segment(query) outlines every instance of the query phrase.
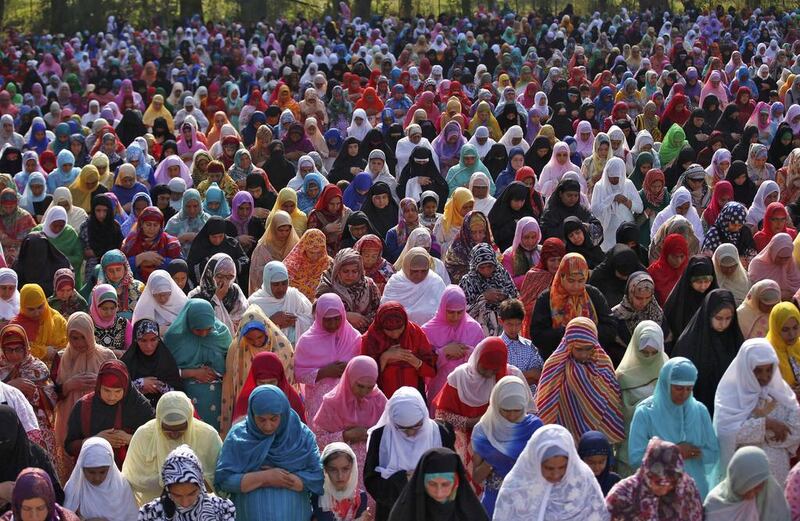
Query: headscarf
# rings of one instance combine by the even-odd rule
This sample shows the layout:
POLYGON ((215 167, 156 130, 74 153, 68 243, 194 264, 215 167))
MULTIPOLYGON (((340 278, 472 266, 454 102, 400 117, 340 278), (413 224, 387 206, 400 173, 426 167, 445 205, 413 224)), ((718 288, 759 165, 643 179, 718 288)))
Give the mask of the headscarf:
POLYGON ((728 243, 719 246, 714 252, 712 259, 714 266, 717 281, 720 288, 727 289, 733 293, 737 306, 742 303, 750 289, 751 285, 750 278, 741 263, 739 254, 735 246, 728 243), (725 275, 722 269, 723 266, 736 266, 735 272, 731 275, 725 275), (729 259, 725 262, 723 259, 729 259))
POLYGON ((8 519, 23 520, 22 505, 26 500, 35 499, 42 499, 47 509, 46 521, 67 521, 78 518, 75 514, 59 505, 56 501, 56 496, 52 480, 49 474, 40 468, 29 467, 22 470, 15 478, 10 507, 11 514, 8 519))
POLYGON ((794 247, 791 237, 785 233, 779 233, 774 235, 767 245, 750 263, 748 270, 750 279, 758 281, 765 279, 773 280, 781 286, 781 293, 784 298, 791 298, 800 287, 800 269, 790 255, 794 247), (777 262, 777 258, 783 258, 783 262, 777 262))
POLYGON ((42 306, 42 313, 38 319, 31 319, 21 313, 12 320, 11 324, 17 324, 23 328, 26 336, 26 343, 30 340, 30 354, 41 360, 46 357, 48 346, 59 347, 66 345, 66 320, 49 306, 46 296, 42 288, 37 284, 25 284, 20 290, 20 309, 37 308, 42 306))
POLYGON ((535 432, 520 455, 514 467, 504 479, 497 500, 494 514, 496 519, 606 519, 608 515, 600 485, 590 468, 578 456, 574 438, 567 429, 559 425, 546 425, 535 432), (541 467, 543 462, 555 456, 567 457, 567 466, 566 473, 558 483, 552 483, 543 477, 541 467))
POLYGON ((585 461, 585 458, 595 456, 606 456, 606 464, 602 471, 596 477, 601 487, 603 494, 607 495, 611 489, 619 480, 619 476, 611 471, 614 460, 612 447, 604 433, 597 431, 588 431, 580 437, 577 448, 579 457, 585 461))
POLYGON ((468 189, 459 187, 454 190, 451 197, 446 203, 441 221, 445 233, 450 233, 453 229, 457 230, 461 228, 463 222, 467 212, 462 212, 463 206, 471 202, 474 202, 474 198, 468 189))
POLYGON ((138 517, 138 508, 129 484, 124 478, 115 464, 113 450, 109 442, 103 438, 92 437, 84 441, 71 476, 64 486, 65 498, 64 506, 73 511, 80 511, 81 515, 87 518, 102 517, 109 517, 123 521, 135 521, 138 517), (108 470, 102 484, 94 485, 88 481, 84 474, 84 468, 97 468, 105 466, 108 470))
POLYGON ((373 426, 380 418, 384 411, 387 400, 382 391, 375 384, 379 376, 378 366, 374 359, 368 356, 358 355, 349 360, 343 374, 334 388, 323 396, 321 405, 314 419, 314 426, 319 430, 333 433, 343 431, 355 426, 368 428, 373 426), (358 397, 352 393, 352 387, 357 383, 371 383, 375 386, 365 397, 358 397))
POLYGON ((562 284, 562 278, 572 274, 581 274, 588 282, 589 272, 588 265, 582 255, 575 253, 567 253, 562 259, 550 288, 550 305, 553 328, 559 328, 564 327, 573 319, 577 317, 586 317, 595 322, 598 318, 592 302, 586 289, 579 295, 573 296, 568 294, 562 284))
POLYGON ((670 166, 671 162, 676 158, 681 150, 685 146, 689 146, 684 130, 680 125, 673 123, 664 137, 659 152, 659 161, 663 168, 670 166))
POLYGON ((331 459, 344 455, 349 459, 352 464, 350 475, 344 491, 337 490, 326 472, 323 488, 324 492, 319 498, 319 507, 322 512, 330 512, 334 516, 340 519, 353 519, 362 506, 361 501, 361 492, 358 487, 359 475, 359 463, 355 453, 350 446, 342 442, 335 442, 327 444, 320 456, 323 466, 331 459))
POLYGON ((632 333, 636 327, 641 321, 649 320, 661 325, 664 317, 663 311, 659 305, 656 296, 655 282, 649 273, 645 271, 636 271, 628 276, 623 297, 620 303, 613 308, 612 311, 615 317, 625 323, 628 331, 632 333), (643 310, 636 310, 632 302, 633 297, 637 296, 638 293, 649 293, 653 296, 643 310))
POLYGON ((326 252, 326 236, 321 230, 309 229, 302 236, 283 261, 289 273, 290 285, 298 289, 308 298, 313 301, 318 284, 323 273, 329 266, 331 261, 326 252), (307 252, 311 250, 322 251, 318 259, 312 262, 307 256, 307 252))
POLYGON ((771 311, 769 317, 769 327, 766 338, 774 349, 778 356, 779 366, 780 371, 783 378, 790 386, 794 388, 800 380, 800 341, 796 341, 790 345, 785 342, 780 336, 780 332, 784 324, 790 319, 794 319, 800 324, 800 312, 794 304, 789 302, 781 302, 774 306, 771 311))
POLYGON ((283 391, 289 401, 292 408, 303 423, 307 423, 305 408, 301 397, 288 381, 283 363, 275 352, 260 352, 254 356, 246 379, 236 400, 232 416, 232 422, 235 423, 239 419, 247 415, 248 400, 253 391, 258 385, 258 381, 273 379, 277 380, 276 386, 283 391))
POLYGON ((593 321, 585 317, 576 317, 567 324, 563 338, 557 349, 546 361, 537 388, 536 402, 540 417, 546 423, 559 423, 566 426, 576 439, 589 430, 598 430, 606 435, 613 444, 625 439, 619 385, 614 374, 611 360, 599 344, 597 337, 597 328, 593 321), (572 346, 576 343, 593 345, 592 359, 584 363, 579 363, 572 357, 572 346))

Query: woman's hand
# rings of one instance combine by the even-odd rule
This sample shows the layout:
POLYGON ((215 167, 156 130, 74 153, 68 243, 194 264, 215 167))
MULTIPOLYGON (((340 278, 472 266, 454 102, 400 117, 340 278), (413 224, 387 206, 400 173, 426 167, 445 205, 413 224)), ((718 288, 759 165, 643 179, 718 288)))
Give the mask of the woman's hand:
POLYGON ((139 267, 146 264, 149 265, 161 265, 165 259, 161 255, 154 251, 148 251, 139 254, 135 256, 135 265, 139 267))
POLYGON ((36 386, 33 381, 26 378, 17 378, 8 382, 8 384, 22 392, 29 400, 32 397, 36 390, 36 386))
POLYGON ((323 229, 324 232, 333 234, 334 233, 340 233, 342 228, 340 224, 338 222, 334 222, 325 226, 323 229))
POLYGON ((450 360, 455 360, 463 358, 468 350, 467 346, 459 342, 453 342, 446 345, 442 350, 446 358, 450 360))
POLYGON ((255 242, 255 238, 253 236, 244 234, 245 235, 238 235, 237 239, 242 247, 246 249, 250 249, 255 242))
POLYGON ((362 427, 351 427, 342 432, 342 437, 344 442, 350 445, 361 442, 367 442, 367 429, 362 427))
POLYGON ((346 362, 338 361, 323 367, 323 368, 318 371, 317 376, 317 382, 323 378, 340 378, 342 375, 346 367, 346 362))
POLYGON ((156 394, 163 385, 163 383, 158 379, 154 377, 144 377, 142 383, 142 388, 141 392, 144 394, 156 394))
POLYGON ((369 324, 368 320, 362 314, 355 312, 347 312, 347 320, 354 328, 359 329, 365 329, 369 324))
POLYGON ((261 219, 265 219, 267 218, 269 214, 269 209, 257 207, 253 209, 253 216, 256 218, 261 219))
POLYGON ((280 328, 286 328, 294 326, 296 322, 297 317, 295 316, 281 311, 276 313, 269 317, 272 322, 276 324, 280 328))
POLYGON ((785 441, 788 435, 791 434, 791 429, 784 423, 778 420, 767 417, 765 420, 765 429, 773 433, 775 441, 780 442, 785 441))
POLYGON ((685 460, 693 459, 702 457, 702 453, 701 449, 691 444, 687 443, 679 443, 678 447, 681 454, 685 460))
POLYGON ((84 390, 88 392, 94 388, 97 379, 95 374, 87 373, 81 373, 75 375, 70 378, 63 384, 62 388, 65 394, 72 393, 70 392, 84 390))
POLYGON ((213 382, 218 379, 216 372, 211 368, 207 366, 203 366, 193 369, 184 369, 183 374, 184 378, 188 377, 196 380, 200 383, 204 383, 208 384, 213 382))

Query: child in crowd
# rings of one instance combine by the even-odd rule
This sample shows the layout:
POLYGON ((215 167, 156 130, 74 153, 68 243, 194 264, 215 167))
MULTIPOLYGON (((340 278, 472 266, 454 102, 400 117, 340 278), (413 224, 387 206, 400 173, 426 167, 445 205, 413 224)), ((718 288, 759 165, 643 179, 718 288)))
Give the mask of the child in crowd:
POLYGON ((544 362, 537 349, 530 340, 520 335, 525 314, 524 305, 519 299, 507 299, 500 304, 499 311, 500 321, 503 331, 500 337, 506 344, 508 351, 508 363, 520 369, 531 388, 531 392, 535 395, 537 386, 544 362))

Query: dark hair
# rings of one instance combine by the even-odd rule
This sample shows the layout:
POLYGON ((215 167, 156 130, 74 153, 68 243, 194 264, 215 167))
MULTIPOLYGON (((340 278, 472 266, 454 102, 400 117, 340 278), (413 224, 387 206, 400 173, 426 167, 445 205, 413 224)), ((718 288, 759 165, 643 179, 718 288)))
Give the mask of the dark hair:
POLYGON ((516 319, 520 320, 524 320, 525 314, 524 304, 519 299, 513 298, 511 299, 507 299, 502 302, 499 307, 499 316, 501 320, 512 320, 516 319))

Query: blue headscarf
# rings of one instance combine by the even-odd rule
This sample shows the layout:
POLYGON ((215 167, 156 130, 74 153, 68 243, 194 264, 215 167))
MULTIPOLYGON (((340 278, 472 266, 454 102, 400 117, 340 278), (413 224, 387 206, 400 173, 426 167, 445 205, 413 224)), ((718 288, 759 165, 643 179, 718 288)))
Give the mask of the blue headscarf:
POLYGON ((596 476, 604 495, 607 495, 610 490, 620 479, 619 475, 610 471, 614 463, 612 447, 606 435, 599 431, 591 430, 584 433, 581 437, 578 444, 578 454, 582 459, 587 457, 596 456, 606 456, 607 458, 605 467, 601 473, 596 476))
POLYGON ((41 202, 47 197, 47 192, 45 188, 39 196, 34 195, 30 187, 33 184, 47 187, 44 175, 39 172, 34 172, 28 176, 27 183, 19 202, 19 207, 24 209, 32 215, 36 215, 33 204, 41 202))
POLYGON ((367 193, 371 187, 373 182, 371 174, 365 172, 361 172, 355 176, 352 181, 345 190, 343 194, 343 204, 355 212, 360 210, 362 205, 366 198, 367 193))
POLYGON ((123 237, 127 237, 138 220, 138 217, 135 212, 135 207, 137 200, 144 199, 147 203, 145 207, 153 206, 150 196, 147 192, 138 192, 133 197, 131 201, 131 210, 125 222, 121 225, 121 229, 123 237))
POLYGON ((53 143, 53 152, 57 155, 63 150, 70 150, 70 143, 69 138, 71 131, 69 124, 65 122, 61 122, 55 127, 54 132, 56 139, 53 143), (61 137, 66 137, 67 139, 65 143, 63 143, 58 139, 61 137))
POLYGON ((324 133, 324 138, 329 150, 333 151, 340 152, 344 141, 344 138, 341 131, 336 128, 331 128, 324 133))
POLYGON ((322 175, 315 172, 311 172, 304 177, 302 189, 297 194, 297 207, 303 212, 307 214, 311 212, 320 196, 324 187, 324 180, 322 175), (308 196, 309 185, 313 183, 318 187, 318 192, 316 197, 312 198, 308 196))
POLYGON ((279 468, 299 476, 307 489, 316 494, 322 494, 323 477, 322 466, 315 437, 308 427, 302 423, 283 392, 278 387, 271 385, 261 385, 254 389, 248 400, 247 419, 234 425, 229 432, 222 447, 217 464, 215 481, 218 487, 224 479, 231 475, 248 473, 260 470, 265 466, 279 468), (280 424, 273 434, 264 434, 257 426, 255 416, 273 414, 280 416, 280 424))
POLYGON ((212 183, 207 190, 205 196, 203 203, 203 210, 208 214, 212 216, 219 216, 226 219, 230 214, 230 207, 223 191, 219 187, 217 183, 212 183), (214 202, 219 202, 221 206, 216 210, 209 209, 208 204, 214 202))
POLYGON ((25 149, 34 150, 38 154, 42 154, 47 148, 50 141, 46 134, 46 127, 44 123, 38 120, 34 120, 31 127, 29 140, 25 145, 25 149), (45 132, 45 136, 41 140, 37 140, 35 136, 37 132, 45 132))
POLYGON ((601 113, 603 118, 611 114, 614 104, 614 94, 613 90, 609 85, 602 88, 593 102, 596 110, 596 119, 601 122, 601 113), (607 102, 602 101, 604 96, 610 96, 610 100, 607 102))
POLYGON ((142 148, 137 143, 131 143, 126 150, 126 157, 127 161, 133 163, 131 162, 138 159, 138 163, 135 167, 137 181, 142 182, 150 182, 151 168, 147 162, 147 158, 142 148))
POLYGON ((63 186, 69 187, 77 178, 80 173, 80 169, 74 166, 75 162, 74 154, 68 149, 64 149, 59 152, 57 156, 57 168, 48 175, 47 182, 48 193, 53 193, 56 188, 63 186), (66 164, 74 165, 68 173, 61 169, 66 164))
POLYGON ((225 372, 227 350, 232 341, 231 333, 223 323, 216 318, 213 307, 208 301, 201 299, 189 299, 181 311, 165 333, 163 339, 179 367, 199 367, 203 365, 208 365, 220 374, 225 372), (209 333, 202 337, 195 334, 191 330, 208 329, 209 333))
POLYGON ((511 162, 514 157, 520 155, 524 158, 525 154, 524 150, 520 147, 513 147, 509 152, 507 165, 505 169, 499 174, 495 183, 496 188, 493 194, 499 196, 508 185, 516 179, 516 171, 512 168, 512 164, 511 162))

